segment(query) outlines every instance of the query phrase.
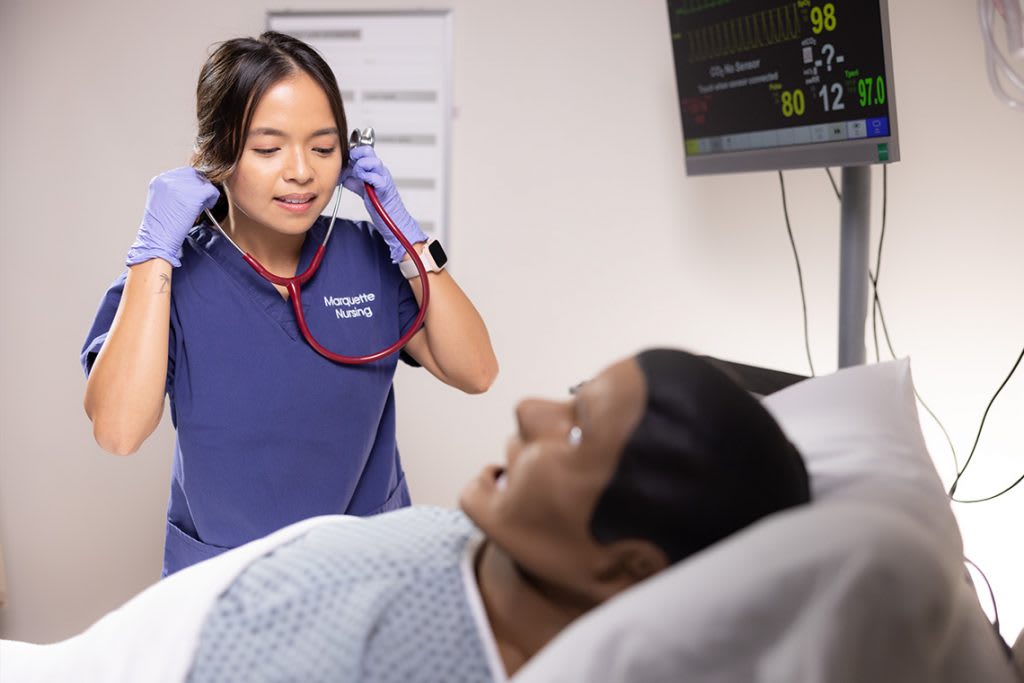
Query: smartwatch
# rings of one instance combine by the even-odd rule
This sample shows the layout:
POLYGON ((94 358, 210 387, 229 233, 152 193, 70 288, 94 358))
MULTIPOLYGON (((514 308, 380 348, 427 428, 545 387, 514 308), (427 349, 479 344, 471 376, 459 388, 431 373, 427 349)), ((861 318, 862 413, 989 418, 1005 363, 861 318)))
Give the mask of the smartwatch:
MULTIPOLYGON (((419 253, 419 255, 424 267, 427 272, 438 272, 443 269, 448 260, 447 256, 440 242, 433 238, 429 238, 424 247, 419 253)), ((406 279, 413 279, 419 276, 419 272, 416 267, 415 263, 411 258, 400 262, 400 270, 406 279)))

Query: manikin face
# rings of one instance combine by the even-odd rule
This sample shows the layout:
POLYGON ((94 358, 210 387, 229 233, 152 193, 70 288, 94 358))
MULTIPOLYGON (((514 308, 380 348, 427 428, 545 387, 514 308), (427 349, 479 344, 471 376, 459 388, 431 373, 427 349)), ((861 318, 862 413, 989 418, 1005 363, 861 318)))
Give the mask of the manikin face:
POLYGON ((232 173, 224 183, 233 211, 236 228, 247 222, 283 234, 301 234, 308 230, 331 198, 341 170, 341 154, 339 134, 327 97, 318 84, 304 72, 299 72, 269 87, 256 106, 241 157, 232 173))
POLYGON ((646 384, 638 364, 631 358, 613 365, 580 387, 568 401, 552 401, 531 399, 522 401, 516 409, 518 432, 509 440, 505 467, 489 466, 464 489, 459 505, 480 529, 529 574, 570 592, 579 586, 586 593, 586 583, 597 580, 615 561, 616 543, 601 546, 592 537, 588 526, 596 503, 618 465, 622 450, 641 418, 646 404, 646 384))

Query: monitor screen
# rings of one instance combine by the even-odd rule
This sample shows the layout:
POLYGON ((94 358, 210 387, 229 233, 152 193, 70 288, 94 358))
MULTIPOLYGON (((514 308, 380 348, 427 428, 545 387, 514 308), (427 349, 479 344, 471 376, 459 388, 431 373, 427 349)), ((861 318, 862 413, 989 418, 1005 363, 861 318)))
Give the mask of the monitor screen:
POLYGON ((831 166, 853 166, 897 161, 899 157, 886 0, 800 0, 772 4, 760 0, 668 0, 668 7, 688 175, 831 166))

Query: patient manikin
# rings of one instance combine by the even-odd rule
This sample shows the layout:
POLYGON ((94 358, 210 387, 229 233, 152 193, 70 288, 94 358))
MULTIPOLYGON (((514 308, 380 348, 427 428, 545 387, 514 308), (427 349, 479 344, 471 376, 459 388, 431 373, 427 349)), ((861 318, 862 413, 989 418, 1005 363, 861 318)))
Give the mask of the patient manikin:
MULTIPOLYGON (((649 350, 614 364, 578 387, 567 401, 523 400, 516 408, 517 433, 508 441, 505 466, 489 466, 463 489, 458 511, 419 506, 363 519, 329 517, 253 558, 212 602, 198 626, 197 643, 181 670, 189 681, 327 680, 456 682, 505 680, 574 620, 625 589, 771 513, 809 501, 808 477, 801 457, 760 403, 706 361, 679 350, 649 350)), ((238 552, 244 547, 180 572, 185 575, 238 552)))
POLYGON ((760 404, 702 361, 679 351, 651 351, 611 366, 563 402, 524 400, 517 408, 518 432, 508 446, 506 467, 489 467, 465 488, 458 511, 416 507, 356 523, 321 526, 251 565, 220 599, 204 626, 190 681, 278 679, 298 674, 302 680, 425 681, 496 681, 513 672, 574 619, 624 589, 763 516, 808 500, 807 478, 801 459, 760 404))

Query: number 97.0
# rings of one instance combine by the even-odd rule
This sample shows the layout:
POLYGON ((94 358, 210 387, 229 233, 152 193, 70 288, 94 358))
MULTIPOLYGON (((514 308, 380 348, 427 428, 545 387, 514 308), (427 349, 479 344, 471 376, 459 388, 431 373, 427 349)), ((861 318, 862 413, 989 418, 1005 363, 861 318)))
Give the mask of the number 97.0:
POLYGON ((885 84, 882 75, 875 78, 860 79, 857 85, 860 105, 863 107, 874 105, 885 104, 886 97, 885 84))

